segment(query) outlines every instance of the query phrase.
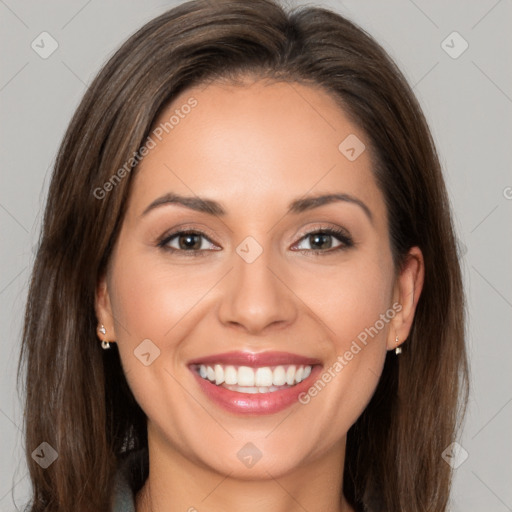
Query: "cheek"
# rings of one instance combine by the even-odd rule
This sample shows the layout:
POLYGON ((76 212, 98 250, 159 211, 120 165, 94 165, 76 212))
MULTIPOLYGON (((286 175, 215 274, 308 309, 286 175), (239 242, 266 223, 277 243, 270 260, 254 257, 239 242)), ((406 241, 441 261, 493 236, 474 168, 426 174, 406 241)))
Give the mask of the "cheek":
POLYGON ((215 282, 215 277, 211 273, 197 272, 185 267, 167 265, 164 261, 156 261, 141 254, 130 253, 126 251, 117 260, 112 282, 114 293, 112 304, 116 322, 121 326, 120 337, 122 343, 133 343, 148 338, 162 341, 171 339, 170 333, 179 323, 186 323, 187 315, 198 301, 215 282))
POLYGON ((183 361, 192 357, 189 338, 209 306, 207 292, 214 287, 219 278, 218 272, 206 266, 183 264, 170 264, 163 258, 157 258, 152 254, 120 244, 114 262, 110 286, 113 291, 111 298, 117 342, 124 373, 135 397, 149 416, 157 417, 162 412, 158 410, 159 401, 164 394, 177 408, 184 397, 178 392, 169 393, 168 387, 179 386, 173 378, 181 382, 184 376, 183 361))
POLYGON ((386 339, 396 311, 392 303, 393 282, 391 261, 377 260, 373 262, 361 258, 360 262, 333 270, 329 276, 323 276, 311 283, 309 288, 308 303, 325 324, 323 347, 326 362, 322 373, 301 400, 305 407, 310 409, 308 414, 309 418, 318 418, 316 426, 319 436, 325 422, 337 427, 323 433, 326 437, 322 446, 327 446, 334 441, 339 432, 346 432, 362 413, 374 392, 381 374, 386 355, 386 339))
POLYGON ((326 306, 328 310, 328 321, 336 334, 333 340, 337 361, 341 355, 344 374, 350 376, 350 383, 346 384, 346 388, 354 386, 367 389, 366 383, 372 386, 381 372, 386 350, 386 341, 395 312, 392 303, 393 284, 391 263, 383 260, 372 262, 363 258, 340 275, 335 285, 336 291, 332 287, 330 299, 326 306))
MULTIPOLYGON (((307 304, 321 319, 325 327, 325 333, 337 352, 345 350, 348 343, 373 326, 391 306, 393 287, 393 272, 390 258, 373 259, 362 254, 352 257, 350 261, 313 271, 308 275, 299 273, 293 286, 298 296, 304 297, 307 304)), ((384 338, 389 326, 389 322, 379 322, 377 326, 379 332, 384 338)))
POLYGON ((199 299, 206 292, 209 281, 206 277, 206 283, 195 279, 178 267, 172 268, 159 262, 151 261, 141 252, 132 252, 128 246, 124 249, 120 243, 110 285, 113 291, 111 300, 118 347, 123 370, 129 386, 136 400, 149 418, 157 418, 160 424, 176 434, 175 427, 176 422, 171 413, 181 409, 187 397, 179 385, 183 377, 179 365, 183 339, 186 329, 190 327, 190 312, 199 299))

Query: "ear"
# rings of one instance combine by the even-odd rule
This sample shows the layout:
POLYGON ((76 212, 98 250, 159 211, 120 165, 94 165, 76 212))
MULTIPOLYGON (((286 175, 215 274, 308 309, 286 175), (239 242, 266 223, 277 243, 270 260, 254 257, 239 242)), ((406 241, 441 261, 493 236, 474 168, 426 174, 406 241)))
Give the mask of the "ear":
POLYGON ((394 290, 394 303, 400 303, 401 309, 393 318, 387 341, 387 349, 390 350, 394 349, 406 340, 409 335, 413 321, 418 301, 423 287, 424 277, 424 259, 421 251, 417 246, 410 249, 405 259, 397 277, 394 290), (398 337, 398 344, 395 338, 398 337))
POLYGON ((95 299, 95 310, 98 321, 98 329, 102 324, 105 328, 106 332, 105 335, 97 331, 98 338, 101 340, 114 341, 117 339, 114 326, 113 316, 107 282, 106 273, 100 277, 96 288, 95 299))

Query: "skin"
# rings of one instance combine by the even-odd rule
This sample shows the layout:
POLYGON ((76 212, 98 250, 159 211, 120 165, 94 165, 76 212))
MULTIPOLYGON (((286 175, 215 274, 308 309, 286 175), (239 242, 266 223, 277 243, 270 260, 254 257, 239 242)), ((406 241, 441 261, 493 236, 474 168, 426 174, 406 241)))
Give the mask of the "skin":
POLYGON ((364 142, 367 138, 322 89, 301 84, 247 79, 242 85, 216 83, 183 91, 160 117, 164 121, 193 95, 199 104, 143 159, 137 170, 122 227, 105 275, 98 282, 95 313, 108 332, 99 339, 116 340, 129 386, 148 419, 150 474, 136 501, 137 512, 201 510, 288 512, 298 510, 331 512, 352 510, 341 494, 346 434, 371 399, 383 367, 386 352, 407 338, 423 283, 424 266, 420 249, 413 248, 400 272, 394 268, 388 234, 388 218, 383 196, 374 179, 369 148, 351 163, 337 147, 351 133, 364 142), (223 410, 202 393, 186 363, 192 359, 234 350, 251 352, 284 351, 320 359, 326 369, 348 350, 357 335, 374 324, 396 302, 403 307, 307 406, 298 403, 276 414, 244 416, 223 410), (166 204, 140 215, 157 198, 168 192, 211 199, 220 202, 227 213, 223 216, 197 212, 175 204, 166 204), (298 214, 286 212, 290 201, 306 196, 334 192, 349 194, 363 202, 371 212, 372 220, 357 203, 335 202, 298 214), (190 257, 177 238, 168 243, 181 253, 166 252, 157 246, 159 238, 180 225, 206 234, 197 240, 203 256, 190 257), (321 254, 314 254, 315 241, 306 235, 332 226, 348 231, 356 245, 337 250, 341 242, 329 236, 321 254), (161 354, 147 367, 132 353, 143 339, 151 339, 161 354), (235 248, 249 235, 264 249, 252 264, 241 258, 235 248), (257 447, 263 456, 251 469, 244 466, 236 454, 249 441, 257 447))

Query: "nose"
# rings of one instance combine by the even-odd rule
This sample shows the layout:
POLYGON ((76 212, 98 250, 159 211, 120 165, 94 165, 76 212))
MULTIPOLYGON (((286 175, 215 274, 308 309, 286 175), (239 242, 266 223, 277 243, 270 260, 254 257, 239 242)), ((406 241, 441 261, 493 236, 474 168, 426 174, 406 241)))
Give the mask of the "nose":
POLYGON ((234 261, 234 267, 228 275, 221 304, 218 311, 220 321, 225 325, 239 329, 251 334, 259 334, 273 328, 281 329, 293 323, 297 316, 297 305, 294 300, 294 294, 288 286, 285 273, 280 266, 272 262, 268 251, 264 251, 255 261, 248 263, 236 254, 233 255, 234 261))

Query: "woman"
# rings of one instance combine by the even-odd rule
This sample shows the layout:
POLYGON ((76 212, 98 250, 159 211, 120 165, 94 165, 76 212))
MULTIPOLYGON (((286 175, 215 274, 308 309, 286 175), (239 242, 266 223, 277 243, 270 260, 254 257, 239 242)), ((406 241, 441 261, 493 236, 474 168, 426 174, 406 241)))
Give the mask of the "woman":
POLYGON ((117 51, 90 86, 69 127, 56 161, 27 304, 20 367, 26 365, 26 447, 34 492, 30 511, 134 510, 138 512, 192 510, 445 511, 449 497, 450 468, 440 455, 454 440, 465 401, 467 382, 462 285, 448 199, 430 131, 409 85, 381 47, 355 24, 323 8, 303 8, 289 13, 271 0, 198 1, 184 3, 146 24, 117 51))

